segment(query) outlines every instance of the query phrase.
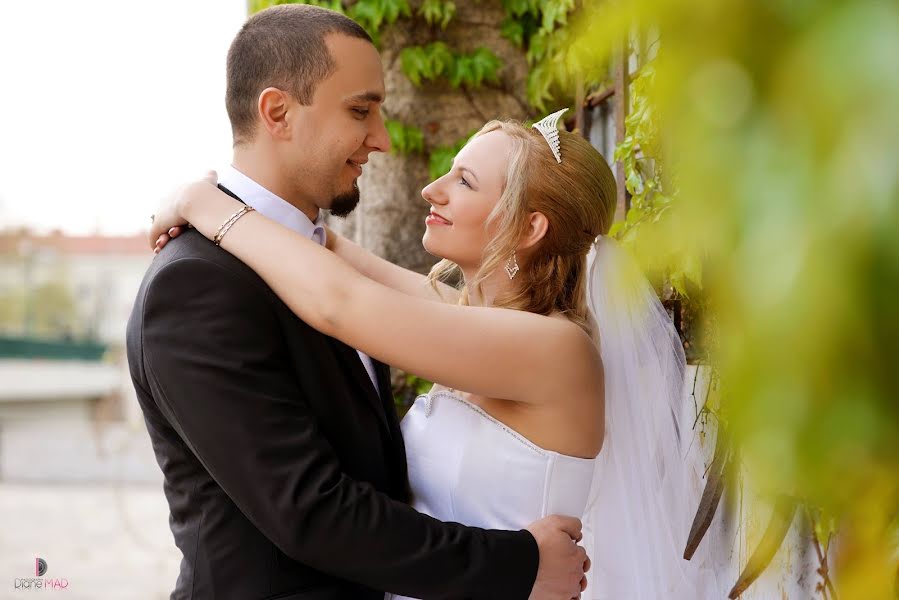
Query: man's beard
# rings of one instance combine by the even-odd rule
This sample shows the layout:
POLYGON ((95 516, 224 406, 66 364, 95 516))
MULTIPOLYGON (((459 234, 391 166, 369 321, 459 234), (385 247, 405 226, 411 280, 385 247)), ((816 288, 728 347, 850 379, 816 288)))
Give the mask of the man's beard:
POLYGON ((352 190, 348 192, 335 196, 332 200, 330 207, 330 214, 342 218, 347 217, 355 208, 359 204, 360 196, 358 185, 354 180, 352 190))

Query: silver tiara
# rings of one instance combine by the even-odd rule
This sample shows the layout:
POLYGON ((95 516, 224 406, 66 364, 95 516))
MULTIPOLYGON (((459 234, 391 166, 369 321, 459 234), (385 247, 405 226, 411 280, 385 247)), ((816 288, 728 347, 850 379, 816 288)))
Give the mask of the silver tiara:
POLYGON ((546 140, 558 163, 561 163, 560 143, 559 136, 558 122, 560 118, 569 108, 565 108, 549 115, 545 117, 541 120, 533 124, 532 127, 538 130, 546 140))

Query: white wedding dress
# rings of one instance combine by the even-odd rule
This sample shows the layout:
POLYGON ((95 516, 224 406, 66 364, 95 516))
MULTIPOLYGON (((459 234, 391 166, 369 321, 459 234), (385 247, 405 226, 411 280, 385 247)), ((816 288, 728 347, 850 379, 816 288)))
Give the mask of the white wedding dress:
POLYGON ((436 518, 489 529, 519 530, 547 515, 560 514, 583 519, 583 544, 593 564, 583 598, 598 600, 708 600, 728 597, 728 581, 716 577, 716 559, 731 550, 727 540, 705 540, 691 561, 682 559, 691 519, 698 506, 702 475, 686 461, 692 421, 682 423, 686 363, 680 337, 656 294, 630 255, 608 236, 599 236, 588 256, 588 304, 602 341, 601 352, 605 382, 604 446, 596 459, 578 458, 543 449, 450 390, 435 388, 417 399, 402 423, 414 508, 436 518))
MULTIPOLYGON (((581 518, 586 509, 595 467, 595 460, 569 456, 541 448, 470 402, 449 390, 434 387, 429 394, 419 396, 401 423, 406 448, 409 477, 415 509, 438 519, 488 529, 519 530, 547 515, 557 514, 581 518)), ((388 595, 386 599, 401 600, 407 597, 388 595)))

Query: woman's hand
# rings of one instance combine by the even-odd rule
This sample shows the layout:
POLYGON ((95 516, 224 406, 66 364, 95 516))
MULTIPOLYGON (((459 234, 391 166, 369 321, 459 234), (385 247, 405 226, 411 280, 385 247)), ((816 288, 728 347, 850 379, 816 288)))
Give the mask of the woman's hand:
MULTIPOLYGON (((181 226, 172 227, 168 232, 160 234, 155 243, 154 252, 157 255, 163 247, 172 239, 176 238, 184 231, 185 227, 181 226)), ((190 228, 190 225, 185 226, 190 228)))
POLYGON ((217 184, 217 175, 215 171, 209 171, 203 179, 180 187, 171 194, 162 200, 154 216, 149 235, 149 242, 154 249, 154 253, 158 253, 169 241, 182 233, 185 225, 189 226, 183 216, 183 209, 184 203, 197 188, 217 184))

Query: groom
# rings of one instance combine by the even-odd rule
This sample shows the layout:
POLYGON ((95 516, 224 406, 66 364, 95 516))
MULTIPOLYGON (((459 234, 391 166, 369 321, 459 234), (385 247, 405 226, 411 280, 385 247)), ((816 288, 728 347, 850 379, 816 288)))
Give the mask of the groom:
MULTIPOLYGON (((384 590, 421 598, 569 598, 579 596, 584 556, 571 539, 581 536, 578 520, 551 516, 520 531, 488 531, 438 521, 411 509, 403 443, 392 401, 387 367, 300 322, 251 269, 191 230, 171 242, 148 269, 126 331, 130 371, 163 477, 174 541, 184 556, 172 599, 319 599, 382 599, 384 590)), ((320 208, 347 215, 359 201, 356 181, 371 152, 387 151, 390 142, 379 112, 385 89, 379 56, 364 30, 343 15, 311 6, 291 5, 270 8, 249 19, 233 42, 228 55, 226 104, 234 136, 233 167, 220 174, 221 187, 265 215, 324 244, 320 208)))

